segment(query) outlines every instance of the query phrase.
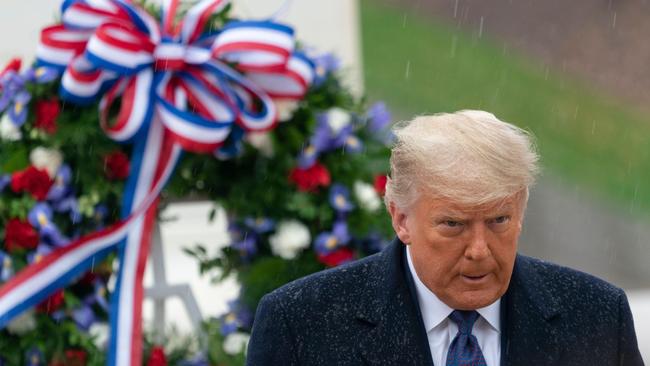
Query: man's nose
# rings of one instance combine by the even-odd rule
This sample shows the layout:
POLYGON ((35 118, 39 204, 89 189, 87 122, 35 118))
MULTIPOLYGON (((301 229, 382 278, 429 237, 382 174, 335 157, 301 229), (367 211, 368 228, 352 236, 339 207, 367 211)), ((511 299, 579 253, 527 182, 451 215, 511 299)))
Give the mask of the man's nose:
POLYGON ((465 255, 468 259, 476 260, 480 260, 485 258, 489 256, 490 252, 488 244, 488 226, 484 223, 477 223, 471 226, 470 235, 468 239, 465 255))

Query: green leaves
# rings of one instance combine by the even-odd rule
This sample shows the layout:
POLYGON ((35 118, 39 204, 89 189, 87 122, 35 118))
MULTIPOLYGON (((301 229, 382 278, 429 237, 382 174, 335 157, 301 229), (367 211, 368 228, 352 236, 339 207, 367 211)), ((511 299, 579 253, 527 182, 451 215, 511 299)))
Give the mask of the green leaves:
POLYGON ((9 173, 23 169, 29 165, 29 152, 24 144, 3 142, 4 143, 0 143, 0 152, 3 158, 0 162, 0 174, 9 173))

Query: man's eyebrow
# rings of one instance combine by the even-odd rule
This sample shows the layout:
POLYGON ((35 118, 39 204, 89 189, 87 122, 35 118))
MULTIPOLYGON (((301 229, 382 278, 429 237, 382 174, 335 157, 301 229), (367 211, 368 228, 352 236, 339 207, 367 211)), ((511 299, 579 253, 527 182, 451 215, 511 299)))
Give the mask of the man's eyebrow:
POLYGON ((440 211, 434 215, 437 217, 441 217, 458 218, 465 218, 469 216, 468 214, 461 211, 458 211, 450 209, 440 211))
POLYGON ((478 208, 475 210, 458 210, 451 208, 442 209, 435 214, 434 216, 438 218, 443 217, 453 218, 460 219, 466 219, 476 213, 481 213, 486 215, 490 215, 499 216, 509 211, 512 211, 516 206, 512 203, 503 203, 505 204, 497 205, 492 207, 484 208, 478 208))

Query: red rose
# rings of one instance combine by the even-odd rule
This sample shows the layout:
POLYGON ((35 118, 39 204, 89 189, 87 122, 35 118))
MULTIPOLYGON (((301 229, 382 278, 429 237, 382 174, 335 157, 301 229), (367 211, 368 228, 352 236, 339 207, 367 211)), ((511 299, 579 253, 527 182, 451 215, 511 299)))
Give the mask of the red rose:
POLYGON ((64 302, 64 297, 63 290, 59 290, 39 304, 36 308, 37 312, 45 313, 48 314, 52 314, 62 306, 64 302))
POLYGON ((65 365, 70 366, 86 366, 87 353, 83 350, 79 349, 70 349, 65 351, 65 361, 66 359, 65 365))
POLYGON ((148 361, 147 366, 165 366, 167 365, 167 361, 164 352, 163 348, 159 346, 155 346, 152 350, 148 361))
POLYGON ((50 134, 55 134, 57 127, 56 121, 60 112, 60 108, 59 101, 55 98, 47 100, 41 100, 36 103, 35 110, 35 127, 44 131, 50 134))
POLYGON ((318 260, 329 267, 334 267, 339 265, 354 260, 354 252, 350 248, 344 247, 325 255, 318 255, 318 260))
POLYGON ((104 170, 105 174, 109 179, 116 180, 121 180, 125 179, 129 176, 130 168, 130 164, 128 156, 124 153, 120 151, 114 151, 104 157, 104 170))
POLYGON ((27 192, 31 194, 34 199, 41 201, 45 199, 54 181, 50 177, 46 170, 37 169, 33 166, 29 166, 27 169, 14 173, 11 178, 11 189, 16 193, 27 192))
POLYGON ((316 163, 307 169, 295 168, 290 172, 289 178, 291 182, 295 183, 300 191, 314 191, 320 186, 326 187, 330 184, 331 180, 330 174, 326 167, 319 163, 316 163))
POLYGON ((374 182, 374 188, 377 193, 381 196, 384 196, 385 194, 386 189, 387 177, 386 175, 379 175, 375 177, 374 182))
POLYGON ((5 228, 5 237, 4 244, 7 251, 12 252, 20 248, 31 250, 37 248, 39 241, 39 235, 29 222, 23 221, 14 217, 8 221, 5 228))

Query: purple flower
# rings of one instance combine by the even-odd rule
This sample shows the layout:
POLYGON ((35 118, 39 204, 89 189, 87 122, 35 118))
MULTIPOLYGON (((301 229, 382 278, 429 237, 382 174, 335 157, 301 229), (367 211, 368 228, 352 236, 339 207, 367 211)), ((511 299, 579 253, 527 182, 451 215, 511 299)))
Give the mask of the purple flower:
POLYGON ((367 127, 370 132, 376 133, 384 129, 389 125, 392 118, 390 111, 386 107, 385 103, 381 102, 376 102, 368 109, 366 117, 368 118, 368 125, 367 127))
POLYGON ((320 152, 313 144, 307 145, 307 147, 303 149, 298 158, 298 167, 305 169, 310 167, 314 165, 319 156, 320 152))
POLYGON ((180 363, 180 366, 208 366, 210 365, 207 359, 204 354, 200 354, 188 360, 185 360, 180 363))
POLYGON ((70 218, 73 224, 79 223, 82 219, 82 215, 79 209, 77 200, 72 194, 60 200, 52 202, 52 206, 56 212, 61 213, 69 212, 70 218))
POLYGON ((27 105, 31 99, 31 95, 26 91, 20 91, 13 97, 12 103, 8 110, 8 113, 11 121, 18 127, 22 126, 25 122, 27 117, 27 112, 28 110, 27 105))
POLYGON ((97 227, 97 229, 103 229, 105 225, 109 213, 108 208, 105 204, 99 204, 95 206, 93 216, 93 220, 94 220, 97 227))
POLYGON ((63 199, 70 193, 71 189, 71 170, 69 166, 64 164, 58 170, 54 179, 54 182, 49 191, 47 195, 47 200, 52 201, 59 201, 63 199))
POLYGON ((33 227, 39 230, 44 226, 50 225, 53 213, 51 207, 46 203, 37 203, 29 212, 28 216, 28 220, 33 227))
POLYGON ((338 108, 332 108, 326 112, 316 115, 317 126, 307 145, 300 154, 298 158, 298 166, 303 169, 311 167, 316 161, 321 153, 331 151, 340 148, 345 148, 345 152, 358 152, 363 149, 363 145, 360 139, 353 134, 354 130, 354 126, 351 122, 352 117, 348 112, 338 108))
POLYGON ((249 328, 252 323, 252 313, 244 306, 243 306, 239 300, 229 301, 229 311, 221 317, 221 333, 225 336, 234 332, 241 328, 249 328))
POLYGON ((13 261, 10 255, 4 251, 0 250, 0 281, 5 282, 14 276, 13 261))
POLYGON ((339 213, 346 213, 352 211, 354 208, 354 206, 350 200, 350 196, 349 191, 346 187, 338 183, 332 184, 329 194, 329 202, 332 207, 339 213))
POLYGON ((2 192, 6 186, 10 184, 11 180, 11 175, 7 174, 3 174, 5 175, 0 175, 0 192, 2 192))
POLYGON ((37 203, 30 211, 28 215, 28 220, 32 226, 38 230, 42 239, 51 244, 58 247, 62 247, 68 244, 70 240, 62 235, 57 226, 52 221, 53 212, 49 204, 45 203, 37 203))
POLYGON ((59 75, 58 71, 53 68, 42 66, 38 66, 40 67, 33 68, 26 71, 25 76, 28 80, 33 81, 37 83, 45 83, 50 82, 56 79, 59 75))
POLYGON ((13 70, 9 70, 0 76, 0 112, 1 112, 8 108, 11 104, 17 93, 24 88, 24 80, 13 70))
POLYGON ((41 350, 36 347, 32 347, 31 349, 27 351, 25 355, 26 365, 29 366, 41 366, 45 365, 44 355, 43 354, 41 350))
MULTIPOLYGON (((64 164, 59 169, 54 179, 54 183, 48 192, 47 199, 56 213, 68 213, 73 224, 79 223, 82 219, 82 215, 78 207, 78 203, 71 185, 72 177, 72 171, 68 165, 64 164)), ((100 229, 103 228, 103 222, 98 225, 100 229)))
POLYGON ((61 310, 57 310, 50 315, 51 317, 55 322, 59 323, 65 319, 66 318, 66 314, 65 311, 61 310))
POLYGON ((258 234, 262 234, 267 233, 275 229, 275 221, 271 219, 267 218, 256 218, 248 217, 244 219, 244 224, 258 234))
POLYGON ((25 122, 27 117, 28 105, 32 96, 25 88, 26 84, 30 82, 42 83, 54 80, 58 75, 56 71, 52 69, 43 67, 37 67, 39 68, 27 70, 24 74, 20 74, 13 70, 9 70, 3 74, 0 80, 0 112, 7 110, 11 121, 18 127, 22 126, 25 122))
POLYGON ((314 83, 317 86, 322 84, 326 79, 328 75, 340 69, 341 65, 341 61, 335 54, 331 53, 325 53, 316 56, 312 58, 315 68, 316 73, 314 83))
POLYGON ((377 102, 370 107, 366 115, 367 121, 367 128, 374 137, 374 139, 381 142, 386 145, 390 145, 395 141, 395 136, 392 130, 388 127, 392 118, 390 112, 383 102, 377 102))
POLYGON ((91 325, 95 322, 96 318, 94 313, 90 306, 84 304, 72 310, 71 317, 79 329, 86 331, 88 331, 91 325))
POLYGON ((363 149, 363 145, 361 141, 358 137, 353 135, 349 135, 345 141, 345 151, 354 153, 361 152, 363 149))
POLYGON ((36 250, 29 254, 28 255, 28 260, 29 264, 37 262, 45 256, 51 253, 53 249, 49 246, 43 243, 39 243, 39 244, 36 249, 36 250))
POLYGON ((254 256, 257 252, 257 245, 258 235, 253 231, 246 230, 239 225, 235 224, 230 224, 228 229, 231 237, 231 242, 230 246, 238 251, 242 259, 247 260, 254 256))
POLYGON ((351 238, 349 234, 347 223, 343 220, 339 220, 334 223, 334 226, 331 232, 323 232, 316 237, 314 244, 315 251, 320 255, 326 255, 347 244, 351 238))
POLYGON ((105 312, 109 312, 109 305, 106 299, 106 294, 107 292, 106 287, 103 281, 97 278, 94 282, 94 290, 93 294, 89 295, 84 299, 84 303, 89 306, 93 305, 97 305, 102 308, 105 312))

